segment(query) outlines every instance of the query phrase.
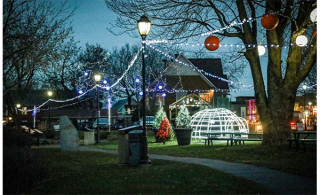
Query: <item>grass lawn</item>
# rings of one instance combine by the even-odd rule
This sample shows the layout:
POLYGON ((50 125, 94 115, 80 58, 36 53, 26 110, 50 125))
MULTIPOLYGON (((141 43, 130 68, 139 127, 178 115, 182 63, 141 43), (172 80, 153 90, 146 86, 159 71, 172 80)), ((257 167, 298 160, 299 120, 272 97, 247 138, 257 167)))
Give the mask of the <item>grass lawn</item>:
MULTIPOLYGON (((288 144, 270 147, 262 145, 261 142, 246 142, 245 145, 239 145, 231 147, 226 145, 226 141, 205 147, 204 142, 196 144, 193 141, 193 144, 188 146, 178 146, 176 140, 170 141, 165 144, 155 142, 154 136, 153 132, 148 132, 148 154, 159 154, 175 156, 192 157, 226 160, 224 161, 252 164, 266 167, 287 172, 312 178, 316 178, 317 169, 316 164, 317 151, 316 150, 316 144, 307 144, 307 152, 295 152, 289 151, 288 144)), ((117 131, 112 131, 110 136, 105 142, 92 146, 105 149, 117 150, 117 131)))
POLYGON ((60 149, 44 148, 37 149, 43 155, 47 168, 47 177, 43 182, 38 184, 36 188, 29 190, 24 194, 272 194, 261 186, 253 182, 226 174, 204 166, 187 164, 158 160, 153 160, 152 166, 137 168, 117 165, 118 160, 117 156, 96 152, 61 152, 60 149))

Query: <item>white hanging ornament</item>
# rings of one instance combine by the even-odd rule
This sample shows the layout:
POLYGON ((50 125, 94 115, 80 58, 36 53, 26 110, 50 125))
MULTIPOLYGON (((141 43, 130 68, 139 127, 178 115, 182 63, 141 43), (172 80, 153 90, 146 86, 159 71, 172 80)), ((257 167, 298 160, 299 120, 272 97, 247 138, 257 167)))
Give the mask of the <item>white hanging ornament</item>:
POLYGON ((258 48, 258 52, 259 56, 260 56, 264 55, 266 50, 264 46, 259 45, 258 48))
POLYGON ((296 44, 301 47, 305 46, 308 42, 308 40, 306 36, 304 35, 299 35, 296 39, 296 44))
POLYGON ((315 8, 310 14, 310 18, 312 22, 316 22, 317 20, 317 8, 315 8))

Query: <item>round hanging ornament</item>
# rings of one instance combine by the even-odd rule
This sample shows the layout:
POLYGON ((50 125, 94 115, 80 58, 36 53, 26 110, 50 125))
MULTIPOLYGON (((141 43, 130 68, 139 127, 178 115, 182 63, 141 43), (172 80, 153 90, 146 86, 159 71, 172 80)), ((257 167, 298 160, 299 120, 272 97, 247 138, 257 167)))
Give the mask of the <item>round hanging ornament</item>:
POLYGON ((279 22, 279 20, 277 16, 278 15, 272 14, 267 14, 269 15, 264 15, 261 20, 261 24, 264 28, 268 30, 272 30, 276 28, 279 22))
POLYGON ((206 38, 204 44, 206 48, 207 49, 211 51, 217 50, 218 49, 220 45, 220 41, 218 37, 214 36, 210 36, 206 38))
POLYGON ((307 37, 304 35, 299 35, 296 39, 296 44, 300 47, 305 47, 303 46, 307 45, 308 41, 307 37))

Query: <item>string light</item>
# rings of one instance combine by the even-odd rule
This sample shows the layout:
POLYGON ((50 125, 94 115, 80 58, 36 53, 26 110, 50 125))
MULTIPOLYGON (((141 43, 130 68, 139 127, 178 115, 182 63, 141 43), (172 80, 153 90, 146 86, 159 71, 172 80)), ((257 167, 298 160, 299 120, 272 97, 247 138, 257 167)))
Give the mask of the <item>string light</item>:
POLYGON ((220 80, 224 82, 228 82, 235 85, 241 85, 245 87, 249 87, 253 85, 248 85, 248 86, 243 84, 240 82, 234 82, 229 80, 212 74, 204 71, 205 70, 200 70, 200 69, 191 64, 186 63, 181 61, 170 55, 162 51, 161 50, 149 45, 149 47, 158 52, 162 54, 180 64, 193 68, 194 71, 198 71, 198 72, 210 77, 212 77, 220 80))

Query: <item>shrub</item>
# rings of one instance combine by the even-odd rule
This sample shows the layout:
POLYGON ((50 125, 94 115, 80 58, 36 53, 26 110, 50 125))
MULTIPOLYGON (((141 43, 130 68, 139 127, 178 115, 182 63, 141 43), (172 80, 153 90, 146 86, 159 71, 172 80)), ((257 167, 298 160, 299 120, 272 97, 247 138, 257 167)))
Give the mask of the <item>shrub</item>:
POLYGON ((22 131, 18 131, 14 128, 10 127, 5 127, 4 125, 3 134, 3 143, 4 147, 18 146, 19 147, 31 147, 32 141, 32 140, 31 136, 27 133, 22 131))
POLYGON ((21 131, 17 131, 14 129, 4 128, 3 137, 4 142, 3 149, 3 194, 18 194, 22 193, 32 186, 38 181, 44 178, 45 173, 45 169, 40 155, 36 150, 31 149, 32 140, 30 135, 26 133, 21 131))
POLYGON ((103 131, 98 133, 100 133, 100 139, 107 139, 110 133, 111 132, 107 132, 103 131))

